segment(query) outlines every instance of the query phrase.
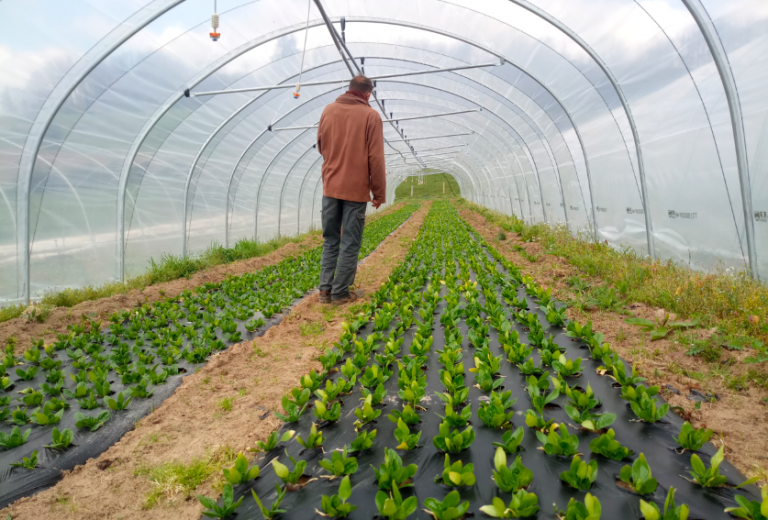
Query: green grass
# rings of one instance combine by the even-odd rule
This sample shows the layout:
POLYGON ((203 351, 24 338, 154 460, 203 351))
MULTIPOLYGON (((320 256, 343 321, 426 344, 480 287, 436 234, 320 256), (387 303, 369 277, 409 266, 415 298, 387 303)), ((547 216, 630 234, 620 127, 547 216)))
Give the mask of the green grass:
POLYGON ((438 174, 423 175, 423 184, 418 184, 418 177, 412 177, 407 179, 396 188, 395 195, 395 199, 399 202, 418 199, 427 199, 456 198, 461 196, 460 187, 454 177, 445 173, 438 174), (445 194, 443 194, 443 183, 445 183, 445 194), (411 197, 411 187, 413 187, 413 197, 411 197))
MULTIPOLYGON (((670 261, 653 261, 642 257, 629 248, 617 249, 604 242, 596 243, 587 235, 573 236, 562 226, 552 226, 544 224, 529 225, 518 219, 476 205, 462 199, 457 204, 474 210, 506 231, 518 234, 523 241, 540 243, 547 254, 561 256, 588 276, 598 279, 606 284, 602 291, 612 290, 622 303, 642 302, 655 307, 662 307, 684 319, 699 317, 703 328, 717 327, 732 342, 742 343, 766 352, 765 344, 768 340, 768 287, 759 281, 752 280, 746 272, 736 272, 723 269, 712 272, 695 271, 687 266, 670 261)), ((594 294, 596 289, 591 290, 589 296, 598 299, 603 295, 594 294)), ((611 308, 618 306, 612 302, 611 308)))

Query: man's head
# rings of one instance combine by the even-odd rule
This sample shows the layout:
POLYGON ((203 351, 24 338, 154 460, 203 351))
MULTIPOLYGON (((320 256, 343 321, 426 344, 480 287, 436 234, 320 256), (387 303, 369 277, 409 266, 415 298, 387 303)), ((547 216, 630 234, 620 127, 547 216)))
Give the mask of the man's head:
POLYGON ((367 77, 360 75, 353 78, 350 82, 349 88, 362 94, 365 95, 366 101, 370 96, 374 88, 372 80, 367 77))

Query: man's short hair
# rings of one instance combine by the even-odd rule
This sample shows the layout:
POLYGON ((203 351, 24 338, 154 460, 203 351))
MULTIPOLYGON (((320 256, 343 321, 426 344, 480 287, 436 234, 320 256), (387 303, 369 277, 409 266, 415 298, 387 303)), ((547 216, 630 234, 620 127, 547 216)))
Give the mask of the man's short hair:
POLYGON ((372 80, 367 77, 360 75, 353 78, 350 82, 349 86, 350 90, 354 90, 364 94, 369 93, 373 91, 374 87, 372 80))

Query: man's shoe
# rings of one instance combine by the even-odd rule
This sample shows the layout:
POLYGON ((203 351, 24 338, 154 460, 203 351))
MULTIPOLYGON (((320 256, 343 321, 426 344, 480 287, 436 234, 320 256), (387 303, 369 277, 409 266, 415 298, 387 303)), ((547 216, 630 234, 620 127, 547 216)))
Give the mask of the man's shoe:
POLYGON ((332 303, 331 298, 330 291, 320 291, 319 294, 319 302, 322 304, 328 304, 332 303))
POLYGON ((349 303, 353 303, 360 300, 364 297, 365 293, 361 288, 350 292, 349 296, 340 299, 334 300, 333 299, 331 303, 335 306, 339 306, 344 305, 349 303))

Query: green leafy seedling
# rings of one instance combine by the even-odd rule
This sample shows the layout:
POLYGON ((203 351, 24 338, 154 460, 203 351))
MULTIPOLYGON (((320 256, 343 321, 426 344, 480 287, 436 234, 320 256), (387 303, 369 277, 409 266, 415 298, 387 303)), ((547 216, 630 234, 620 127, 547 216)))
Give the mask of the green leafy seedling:
POLYGON ((347 447, 344 445, 343 452, 333 451, 331 455, 331 459, 324 459, 318 463, 320 466, 325 469, 331 474, 330 479, 346 475, 354 474, 358 468, 358 463, 356 457, 347 456, 347 447))
POLYGON ((314 449, 322 446, 324 441, 324 437, 323 432, 318 432, 315 424, 312 424, 311 430, 306 440, 299 435, 296 436, 296 442, 298 443, 306 449, 314 449))
POLYGON ((539 431, 536 432, 538 440, 542 443, 545 453, 549 455, 558 455, 568 457, 578 454, 579 441, 577 436, 569 434, 565 425, 561 423, 559 428, 551 428, 547 435, 539 431), (561 432, 558 435, 558 430, 561 432))
POLYGON ((300 408, 295 402, 290 400, 287 396, 282 396, 282 406, 287 415, 280 414, 279 412, 274 412, 274 415, 285 422, 292 423, 297 422, 306 409, 309 404, 305 404, 300 408))
POLYGON ((463 408, 460 413, 456 413, 450 404, 445 404, 445 416, 438 415, 443 421, 448 423, 452 427, 461 427, 465 426, 471 417, 472 414, 471 409, 471 405, 468 405, 463 408))
POLYGON ((461 486, 472 486, 476 483, 476 478, 473 472, 474 468, 474 465, 470 463, 465 465, 459 460, 455 462, 451 463, 450 456, 446 453, 444 464, 444 470, 441 477, 443 484, 456 487, 461 486))
POLYGON ((276 475, 286 484, 294 485, 298 483, 307 465, 307 461, 303 460, 298 461, 289 455, 286 449, 285 453, 294 465, 294 470, 289 471, 288 467, 279 462, 277 458, 273 460, 272 464, 276 475))
POLYGON ((32 452, 31 457, 22 457, 21 461, 10 463, 9 466, 15 467, 19 467, 27 469, 36 469, 38 462, 38 451, 36 450, 32 452))
POLYGON ((693 428, 691 424, 686 421, 682 426, 680 434, 676 437, 672 438, 677 441, 684 450, 698 451, 706 443, 707 443, 714 433, 714 430, 705 428, 697 429, 693 428))
POLYGON ((358 420, 354 424, 356 429, 377 419, 383 411, 374 409, 372 406, 372 396, 370 396, 365 398, 364 402, 361 408, 356 408, 354 412, 358 420))
POLYGON ((108 407, 112 410, 125 410, 129 404, 133 397, 126 397, 121 391, 117 396, 117 400, 108 397, 107 401, 108 407))
POLYGON ((406 405, 402 411, 394 410, 386 417, 393 423, 398 424, 398 421, 402 420, 406 425, 411 426, 418 424, 420 422, 420 418, 414 410, 411 405, 406 405))
POLYGON ((235 460, 234 466, 228 469, 224 467, 222 470, 226 481, 233 485, 241 485, 257 478, 260 473, 260 468, 256 465, 249 467, 248 461, 242 452, 240 452, 235 460))
POLYGON ((74 438, 74 434, 72 430, 67 428, 60 431, 58 428, 54 427, 52 431, 52 442, 50 445, 46 445, 43 447, 54 449, 66 449, 71 445, 74 438))
POLYGON ((262 451, 267 452, 271 451, 277 447, 278 443, 289 441, 296 432, 293 430, 287 431, 280 437, 277 430, 275 431, 271 432, 267 439, 266 443, 262 441, 256 441, 257 447, 249 450, 257 453, 262 451))
POLYGON ((252 490, 252 496, 259 507, 264 517, 269 520, 278 515, 287 512, 287 510, 278 508, 284 497, 286 492, 285 488, 281 488, 278 484, 275 484, 277 495, 276 500, 272 503, 271 507, 267 509, 256 494, 254 490, 252 490))
POLYGON ((358 432, 356 438, 351 442, 350 447, 350 452, 358 452, 366 450, 371 448, 373 443, 377 435, 377 430, 368 431, 364 430, 358 432))
POLYGON ((522 425, 513 431, 509 430, 504 433, 502 437, 502 443, 494 442, 493 445, 503 449, 506 453, 511 454, 520 450, 520 445, 524 437, 524 431, 522 425))
POLYGON ((598 432, 606 428, 615 422, 616 418, 616 415, 611 413, 597 414, 593 414, 588 410, 580 411, 576 408, 570 405, 566 405, 565 410, 569 417, 582 427, 585 430, 593 432, 598 432))
POLYGON ((345 518, 358 507, 345 502, 351 497, 351 486, 349 476, 345 476, 340 483, 339 487, 338 494, 330 496, 322 495, 321 500, 321 505, 324 513, 316 512, 321 515, 336 518, 345 518))
POLYGON ((422 432, 418 432, 414 434, 411 433, 409 428, 402 419, 398 419, 397 426, 394 432, 395 439, 401 443, 395 448, 407 451, 418 447, 418 442, 422 432))
POLYGON ((684 504, 677 507, 674 499, 675 489, 670 487, 664 506, 664 512, 662 513, 656 504, 652 502, 646 502, 640 499, 640 508, 645 520, 687 520, 689 512, 689 507, 684 504))
POLYGON ((669 412, 669 404, 665 403, 657 407, 657 401, 646 394, 643 394, 638 402, 629 402, 632 410, 638 418, 645 422, 652 423, 659 421, 669 412))
POLYGON ((570 499, 565 511, 561 511, 558 517, 561 520, 601 520, 601 505, 597 497, 587 493, 582 503, 573 498, 570 499))
POLYGON ((387 393, 387 391, 382 384, 380 384, 372 391, 364 386, 361 387, 361 392, 363 396, 361 399, 364 400, 370 396, 371 398, 371 404, 374 406, 380 405, 387 393))
POLYGON ((590 443, 590 448, 593 453, 596 453, 610 459, 620 461, 631 456, 633 452, 627 448, 622 446, 619 442, 615 440, 615 432, 613 429, 609 429, 608 431, 597 438, 593 439, 590 443))
POLYGON ((497 447, 494 459, 494 464, 493 479, 499 488, 505 492, 514 493, 521 489, 527 488, 531 484, 533 477, 532 471, 523 465, 520 456, 517 456, 516 460, 511 466, 507 466, 507 460, 506 453, 502 447, 497 447))
POLYGON ((768 520, 768 486, 764 486, 761 491, 761 502, 751 501, 740 495, 735 495, 735 500, 740 507, 729 507, 724 511, 738 518, 750 520, 768 520))
POLYGON ((201 495, 197 495, 198 500, 207 509, 201 513, 206 517, 223 519, 233 515, 242 502, 245 497, 241 497, 236 503, 234 500, 234 494, 232 485, 228 483, 224 487, 222 493, 222 499, 223 505, 219 506, 215 500, 209 497, 201 495))
POLYGON ((507 409, 511 408, 518 399, 511 399, 511 390, 504 392, 491 392, 489 401, 481 403, 478 413, 478 417, 488 426, 492 428, 505 428, 510 424, 511 420, 514 415, 514 411, 507 412, 507 409))
POLYGON ((624 482, 636 493, 642 495, 652 494, 656 490, 658 483, 656 479, 652 477, 651 469, 647 462, 643 453, 641 453, 631 466, 623 466, 620 473, 620 480, 624 482))
POLYGON ((442 502, 435 498, 428 497, 424 501, 424 511, 431 515, 436 520, 458 520, 464 517, 470 505, 468 501, 460 503, 460 494, 455 490, 448 493, 442 502))
POLYGON ((561 473, 560 478, 565 482, 574 488, 584 490, 590 489, 597 476, 597 461, 593 460, 588 463, 584 461, 577 455, 572 458, 571 466, 569 470, 561 473))
POLYGON ((43 407, 39 407, 33 411, 30 420, 34 423, 41 425, 45 425, 58 424, 63 416, 64 409, 60 409, 57 413, 53 404, 51 403, 46 403, 43 407))
POLYGON ((96 431, 106 422, 110 419, 110 412, 105 410, 95 417, 87 416, 80 412, 75 412, 74 416, 77 428, 87 428, 91 431, 96 431))
POLYGON ((505 505, 504 501, 498 497, 494 497, 491 505, 481 506, 480 511, 492 517, 505 519, 514 518, 523 518, 532 516, 539 511, 538 498, 534 493, 529 493, 521 489, 513 495, 509 505, 505 505))
POLYGON ((338 401, 334 402, 332 406, 328 409, 327 402, 318 400, 316 400, 313 409, 313 414, 321 421, 333 422, 338 421, 341 415, 341 406, 338 401))
POLYGON ((392 520, 404 520, 409 516, 415 512, 418 506, 418 501, 417 497, 413 496, 403 500, 401 495, 397 486, 394 486, 388 496, 384 491, 379 491, 376 496, 375 500, 379 513, 385 518, 392 520))
POLYGON ((433 445, 440 450, 447 453, 458 453, 468 448, 475 441, 475 433, 472 426, 468 426, 462 433, 456 429, 452 430, 448 423, 444 422, 439 425, 439 433, 433 439, 433 445))
POLYGON ((569 359, 563 354, 561 354, 558 359, 552 362, 552 367, 561 377, 574 377, 582 372, 581 363, 581 358, 576 358, 575 360, 569 359))
POLYGON ((384 463, 380 465, 378 469, 372 466, 374 470, 379 489, 384 490, 389 490, 399 486, 399 488, 413 486, 412 480, 418 468, 414 463, 407 466, 403 466, 401 457, 392 449, 386 448, 384 463))
POLYGON ((696 482, 705 487, 718 487, 723 485, 727 482, 727 478, 719 474, 719 466, 722 462, 724 458, 724 446, 721 446, 714 456, 711 459, 711 466, 707 469, 705 465, 701 460, 699 456, 694 453, 691 458, 692 471, 690 473, 696 482))

